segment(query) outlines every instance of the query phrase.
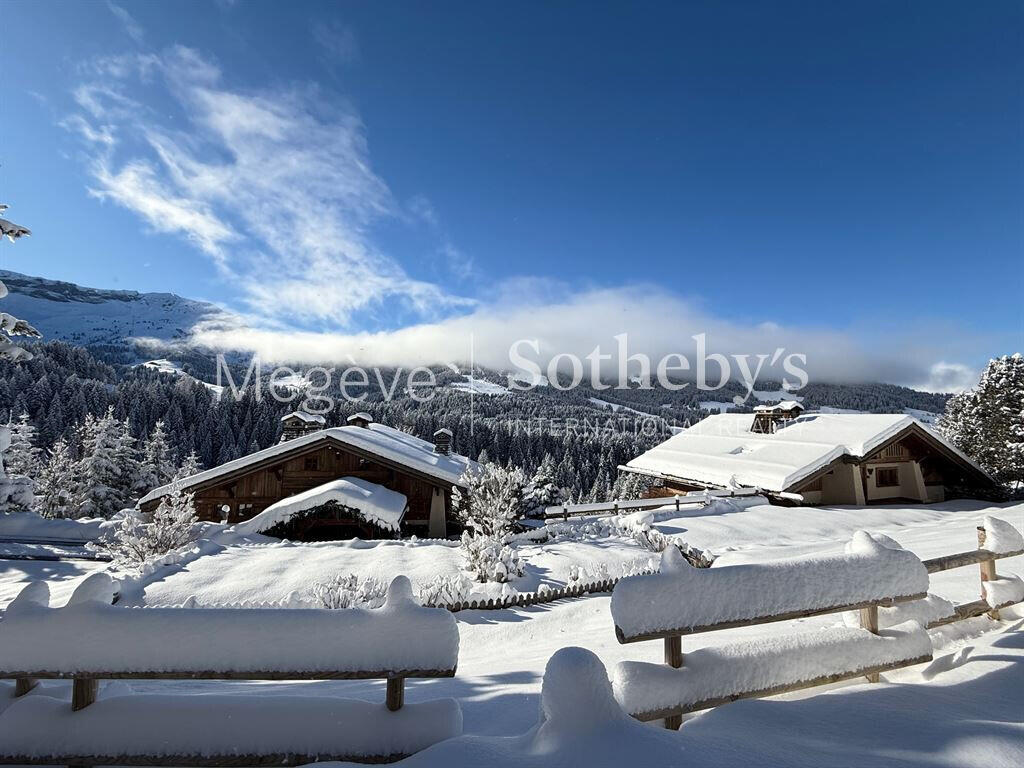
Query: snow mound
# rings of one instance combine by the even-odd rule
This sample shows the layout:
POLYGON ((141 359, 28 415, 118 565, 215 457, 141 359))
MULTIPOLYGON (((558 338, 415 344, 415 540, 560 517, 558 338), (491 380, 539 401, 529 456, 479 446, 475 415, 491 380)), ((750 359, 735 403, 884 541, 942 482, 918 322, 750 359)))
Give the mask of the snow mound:
POLYGON ((993 553, 1002 554, 1024 550, 1024 536, 1010 524, 1000 519, 990 516, 985 516, 984 521, 985 538, 984 549, 993 553))
POLYGON ((264 532, 305 512, 331 502, 357 511, 359 517, 383 529, 397 532, 407 507, 407 499, 405 495, 376 484, 352 477, 344 477, 307 490, 274 503, 250 519, 235 526, 235 532, 246 535, 264 532))
POLYGON ((986 602, 993 607, 1003 607, 1024 601, 1024 581, 1018 576, 1003 576, 983 583, 986 602))
POLYGON ((459 636, 454 616, 446 610, 422 607, 413 600, 410 581, 402 575, 392 581, 382 608, 335 610, 318 609, 128 608, 111 605, 112 582, 107 574, 97 573, 82 582, 65 607, 49 608, 47 592, 38 584, 29 584, 12 604, 0 626, 0 662, 5 670, 70 673, 95 671, 152 672, 363 672, 455 670, 458 656, 459 636))
POLYGON ((612 591, 611 610, 616 625, 626 637, 667 630, 695 628, 804 611, 819 611, 888 598, 924 595, 928 588, 928 574, 920 560, 911 552, 889 546, 882 540, 858 530, 842 555, 814 555, 757 563, 699 569, 690 565, 667 549, 661 573, 634 576, 620 581, 612 591))
POLYGON ((638 714, 672 708, 688 709, 705 702, 742 693, 768 691, 776 687, 792 685, 839 673, 854 673, 868 668, 931 657, 932 647, 928 634, 917 622, 909 621, 875 635, 866 630, 838 627, 741 642, 686 652, 683 668, 676 669, 662 664, 628 661, 619 663, 614 676, 614 689, 617 700, 627 712, 638 714))
POLYGON ((17 700, 0 715, 0 755, 22 755, 42 758, 50 756, 93 755, 108 757, 185 755, 207 757, 290 753, 316 760, 318 756, 345 757, 378 757, 412 753, 462 732, 462 714, 456 701, 445 699, 409 704, 392 713, 382 704, 320 696, 272 695, 191 695, 133 694, 102 699, 73 714, 66 700, 34 695, 17 700))
POLYGON ((579 733, 621 718, 623 714, 614 697, 612 687, 605 668, 598 657, 590 651, 579 647, 565 647, 553 654, 546 665, 541 693, 544 722, 538 735, 539 739, 544 736, 545 726, 551 731, 556 730, 563 734, 568 731, 579 733))

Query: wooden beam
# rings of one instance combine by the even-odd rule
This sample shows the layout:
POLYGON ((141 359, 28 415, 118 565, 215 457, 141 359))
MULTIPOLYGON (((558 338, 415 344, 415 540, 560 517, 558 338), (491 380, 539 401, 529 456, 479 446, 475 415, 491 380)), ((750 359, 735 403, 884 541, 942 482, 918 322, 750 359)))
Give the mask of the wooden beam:
MULTIPOLYGON (((875 635, 878 635, 879 626, 878 611, 878 606, 868 606, 870 607, 860 608, 860 626, 875 635)), ((880 674, 877 672, 871 672, 866 675, 869 682, 876 683, 880 681, 880 674)))
POLYGON ((626 635, 620 627, 615 628, 617 638, 620 643, 632 643, 665 638, 674 635, 686 635, 784 621, 855 610, 875 606, 889 607, 896 604, 926 598, 926 593, 916 594, 826 607, 810 610, 799 610, 768 616, 758 616, 740 620, 728 621, 692 627, 675 627, 632 635, 626 635))
MULTIPOLYGON (((664 656, 665 664, 673 668, 678 669, 682 667, 683 663, 683 655, 681 645, 681 636, 676 635, 664 638, 664 656)), ((664 720, 664 728, 672 730, 678 730, 682 724, 682 718, 681 714, 668 715, 664 720)))
POLYGON ((933 573, 981 563, 1009 557, 1024 555, 1024 549, 1006 553, 995 553, 979 548, 980 549, 930 559, 922 561, 929 573, 933 573))
POLYGON ((83 768, 100 765, 133 766, 179 766, 191 768, 241 768, 249 766, 297 766, 322 762, 338 762, 380 765, 394 763, 409 757, 410 753, 397 753, 373 756, 330 753, 279 753, 249 754, 202 755, 192 754, 160 756, 135 754, 127 755, 69 755, 56 753, 44 756, 34 755, 13 755, 0 756, 0 765, 65 765, 83 768))
POLYGON ((115 679, 194 680, 352 680, 385 679, 394 677, 413 678, 446 678, 455 676, 456 668, 442 670, 425 670, 421 669, 399 670, 349 671, 208 671, 201 670, 187 671, 140 671, 136 672, 106 671, 67 672, 42 670, 29 672, 20 671, 0 672, 0 679, 14 679, 27 677, 39 679, 75 679, 90 680, 115 679))
POLYGON ((29 677, 21 677, 16 678, 15 689, 15 697, 19 697, 28 693, 35 688, 38 683, 36 679, 29 677))
POLYGON ((630 714, 636 719, 643 721, 651 721, 666 718, 673 715, 695 712, 723 705, 737 700, 773 696, 818 686, 867 676, 873 673, 878 673, 929 662, 933 660, 932 654, 880 665, 826 675, 809 680, 759 690, 739 692, 725 696, 708 699, 686 705, 630 714))
POLYGON ((94 703, 97 697, 98 689, 98 679, 94 678, 85 678, 77 676, 73 678, 72 695, 72 711, 78 711, 94 703))
POLYGON ((402 707, 404 703, 404 677, 387 677, 386 700, 386 705, 389 711, 396 711, 402 707))
MULTIPOLYGON (((986 600, 986 595, 984 587, 985 582, 990 581, 995 581, 998 577, 996 571, 995 558, 991 556, 979 563, 980 571, 980 577, 982 585, 981 592, 981 598, 986 600)), ((984 548, 986 537, 986 532, 983 526, 977 526, 977 537, 979 550, 984 548)), ((1000 616, 1000 612, 998 608, 993 608, 988 615, 994 620, 999 620, 1000 616)))

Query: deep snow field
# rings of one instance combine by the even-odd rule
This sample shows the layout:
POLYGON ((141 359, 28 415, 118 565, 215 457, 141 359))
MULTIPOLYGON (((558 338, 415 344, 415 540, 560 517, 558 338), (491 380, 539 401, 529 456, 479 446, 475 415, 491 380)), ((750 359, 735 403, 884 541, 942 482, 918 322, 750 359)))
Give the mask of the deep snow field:
MULTIPOLYGON (((556 738, 554 725, 536 732, 544 667, 558 649, 571 645, 591 650, 609 671, 619 660, 661 661, 661 643, 618 644, 606 594, 530 607, 456 613, 460 637, 459 668, 455 679, 408 682, 408 702, 453 696, 462 704, 465 737, 433 747, 406 761, 414 766, 537 765, 624 765, 623 755, 634 754, 632 765, 886 765, 1024 765, 1024 613, 1020 606, 1004 611, 1001 623, 981 618, 933 631, 935 662, 882 675, 888 685, 842 684, 769 700, 740 702, 692 717, 677 735, 617 719, 593 717, 594 729, 578 723, 556 738), (678 763, 668 760, 674 743, 678 745, 678 763)), ((718 555, 719 566, 814 553, 838 553, 856 529, 888 535, 923 559, 976 548, 976 529, 986 514, 997 516, 1024 531, 1024 504, 1004 505, 961 501, 925 506, 807 508, 714 506, 710 513, 664 511, 652 516, 657 530, 718 555)), ((124 595, 129 604, 170 605, 194 596, 199 604, 278 601, 338 574, 358 573, 387 579, 404 572, 415 584, 460 567, 459 549, 437 542, 359 542, 288 544, 256 540, 204 546, 178 563, 157 569, 124 595)), ((565 583, 572 568, 609 571, 656 557, 627 535, 611 535, 520 546, 528 572, 511 585, 521 591, 565 583)), ((267 693, 383 699, 383 682, 320 681, 297 683, 256 682, 133 682, 132 688, 139 691, 267 693)), ((45 562, 0 560, 0 608, 33 578, 50 580, 55 604, 68 595, 76 582, 107 564, 81 561, 45 562)), ((977 600, 980 590, 977 566, 932 575, 930 591, 955 602, 977 600)), ((787 630, 781 624, 684 637, 683 651, 787 630)), ((1024 575, 1024 556, 998 561, 999 573, 1024 575)), ((806 627, 833 625, 842 618, 836 615, 791 622, 806 627)))

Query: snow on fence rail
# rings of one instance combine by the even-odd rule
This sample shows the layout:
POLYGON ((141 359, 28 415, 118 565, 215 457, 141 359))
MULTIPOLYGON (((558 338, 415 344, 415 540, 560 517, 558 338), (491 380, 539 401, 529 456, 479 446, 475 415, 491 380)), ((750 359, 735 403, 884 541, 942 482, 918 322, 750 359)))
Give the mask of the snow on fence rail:
POLYGON ((0 714, 0 764, 234 765, 265 764, 293 765, 322 760, 385 762, 398 759, 461 732, 461 712, 455 700, 434 700, 404 707, 404 679, 455 676, 459 636, 453 615, 415 603, 407 577, 395 577, 382 608, 335 611, 323 609, 242 609, 124 608, 111 605, 113 585, 108 575, 99 572, 82 581, 65 607, 50 608, 48 587, 42 581, 29 584, 9 607, 0 628, 0 678, 15 678, 18 700, 0 714), (385 706, 326 697, 137 695, 97 699, 100 679, 387 680, 385 706), (40 679, 73 679, 71 707, 42 694, 26 696, 40 679), (165 731, 154 730, 152 723, 166 723, 165 731), (209 728, 212 721, 225 727, 209 728))
POLYGON ((887 537, 857 532, 841 557, 815 556, 702 570, 689 566, 673 547, 665 552, 660 573, 624 578, 613 590, 611 610, 621 644, 663 638, 666 666, 626 660, 618 665, 613 683, 617 699, 626 711, 641 720, 664 719, 667 728, 679 728, 683 714, 746 698, 767 696, 863 676, 876 683, 881 672, 932 660, 932 645, 925 629, 986 613, 997 619, 999 609, 1024 601, 1024 584, 1019 577, 999 577, 995 570, 995 560, 1024 554, 1024 539, 1010 524, 988 516, 979 532, 979 549, 922 561, 887 537), (800 618, 847 610, 847 625, 702 649, 687 654, 685 667, 681 643, 682 635, 800 618), (928 574, 980 563, 983 600, 957 606, 928 593, 928 574))
POLYGON ((755 496, 761 493, 757 488, 742 488, 733 490, 715 490, 695 491, 682 495, 630 500, 616 500, 605 502, 554 505, 546 507, 544 513, 544 519, 566 519, 574 516, 608 514, 617 514, 621 512, 651 509, 675 506, 676 511, 691 505, 700 506, 705 504, 712 498, 723 498, 755 496))

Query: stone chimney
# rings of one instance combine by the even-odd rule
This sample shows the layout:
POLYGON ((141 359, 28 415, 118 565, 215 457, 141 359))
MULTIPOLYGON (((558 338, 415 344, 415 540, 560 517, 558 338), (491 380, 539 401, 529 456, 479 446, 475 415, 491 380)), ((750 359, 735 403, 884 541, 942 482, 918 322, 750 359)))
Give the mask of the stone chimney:
POLYGON ((362 428, 367 428, 373 421, 372 417, 367 412, 359 412, 348 417, 346 421, 347 425, 362 428))
POLYGON ((438 429, 433 435, 434 439, 434 450, 436 454, 449 455, 451 451, 451 443, 453 436, 452 431, 446 428, 438 429))

